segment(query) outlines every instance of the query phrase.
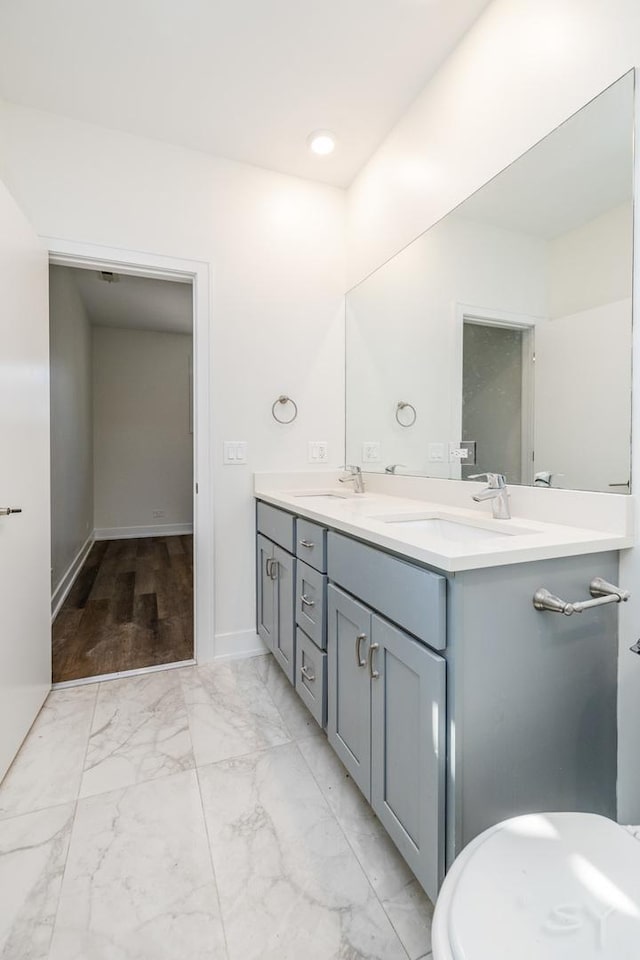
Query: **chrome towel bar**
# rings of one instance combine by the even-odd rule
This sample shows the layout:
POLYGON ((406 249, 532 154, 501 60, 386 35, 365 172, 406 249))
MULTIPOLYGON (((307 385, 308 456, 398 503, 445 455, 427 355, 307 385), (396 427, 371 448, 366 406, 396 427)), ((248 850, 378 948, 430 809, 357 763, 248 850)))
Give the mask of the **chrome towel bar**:
POLYGON ((536 610, 559 613, 568 616, 599 606, 612 603, 627 602, 630 597, 630 592, 622 589, 606 581, 600 577, 596 577, 591 581, 589 590, 593 599, 584 601, 568 602, 554 595, 545 588, 541 588, 536 591, 533 598, 533 604, 536 610))

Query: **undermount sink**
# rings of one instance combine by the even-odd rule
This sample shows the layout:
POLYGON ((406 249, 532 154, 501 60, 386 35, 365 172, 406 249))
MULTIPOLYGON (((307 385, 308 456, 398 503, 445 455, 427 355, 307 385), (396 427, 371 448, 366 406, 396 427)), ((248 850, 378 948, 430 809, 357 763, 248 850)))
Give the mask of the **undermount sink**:
MULTIPOLYGON (((476 524, 452 517, 435 516, 431 515, 424 516, 403 516, 399 515, 374 517, 381 522, 401 527, 403 531, 423 533, 432 537, 452 543, 459 543, 464 544, 530 533, 530 531, 521 527, 510 527, 506 529, 498 529, 489 525, 491 521, 476 524)), ((506 524, 510 521, 499 521, 506 524)))
POLYGON ((366 502, 370 500, 369 494, 363 493, 357 493, 351 490, 339 491, 328 490, 326 491, 311 491, 307 493, 296 493, 292 496, 297 500, 311 501, 316 505, 329 504, 336 501, 343 501, 347 500, 354 503, 362 502, 366 502))
POLYGON ((348 493, 330 492, 325 492, 321 493, 315 492, 317 493, 310 493, 296 494, 294 499, 307 500, 311 500, 321 502, 350 499, 352 495, 348 493))

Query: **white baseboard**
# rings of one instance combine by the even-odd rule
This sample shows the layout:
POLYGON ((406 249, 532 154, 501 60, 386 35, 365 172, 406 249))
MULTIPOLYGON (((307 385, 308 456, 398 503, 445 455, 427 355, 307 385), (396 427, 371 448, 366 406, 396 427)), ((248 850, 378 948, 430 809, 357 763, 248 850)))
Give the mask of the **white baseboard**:
POLYGON ((74 558, 56 587, 52 592, 51 609, 52 621, 54 620, 70 591, 93 545, 95 538, 94 533, 91 533, 74 558))
MULTIPOLYGON (((265 654, 269 651, 254 629, 215 635, 214 660, 227 660, 242 659, 265 654)), ((204 662, 201 658, 198 662, 204 662)))
POLYGON ((94 532, 96 541, 118 539, 143 538, 148 537, 186 535, 193 533, 193 523, 184 523, 182 524, 162 524, 147 526, 137 526, 102 528, 96 528, 94 532))

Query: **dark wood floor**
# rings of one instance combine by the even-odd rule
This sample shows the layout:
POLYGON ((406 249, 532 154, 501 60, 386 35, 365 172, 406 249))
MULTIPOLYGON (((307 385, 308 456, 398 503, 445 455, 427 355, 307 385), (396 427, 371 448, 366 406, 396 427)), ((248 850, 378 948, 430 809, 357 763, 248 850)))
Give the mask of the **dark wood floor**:
POLYGON ((171 536, 96 542, 53 624, 53 683, 191 659, 193 654, 193 536, 171 536))

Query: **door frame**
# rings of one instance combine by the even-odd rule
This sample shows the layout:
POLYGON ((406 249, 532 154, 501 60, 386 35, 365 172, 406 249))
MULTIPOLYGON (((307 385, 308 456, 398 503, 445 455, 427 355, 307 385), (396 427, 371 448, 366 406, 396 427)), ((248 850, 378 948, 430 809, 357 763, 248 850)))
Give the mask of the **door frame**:
POLYGON ((196 662, 206 662, 214 659, 215 651, 214 610, 214 524, 213 501, 213 429, 211 411, 212 368, 211 297, 210 264, 204 261, 190 260, 46 236, 40 236, 48 252, 50 265, 112 271, 135 276, 191 282, 193 291, 193 482, 194 578, 194 658, 196 662))
MULTIPOLYGON (((533 460, 535 436, 535 383, 534 379, 535 361, 535 326, 545 318, 531 315, 521 314, 458 303, 454 304, 454 325, 451 379, 453 384, 451 420, 455 438, 462 441, 463 369, 463 342, 465 322, 518 330, 526 333, 522 340, 523 362, 522 393, 522 437, 521 482, 524 486, 533 483, 533 460)), ((455 479, 461 479, 461 464, 454 465, 458 473, 455 479)))

